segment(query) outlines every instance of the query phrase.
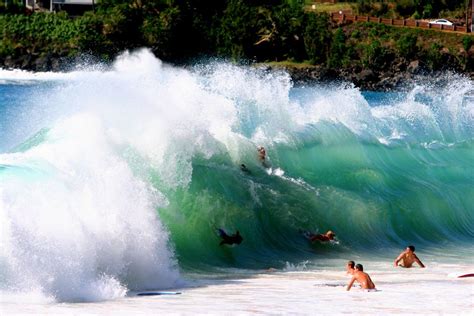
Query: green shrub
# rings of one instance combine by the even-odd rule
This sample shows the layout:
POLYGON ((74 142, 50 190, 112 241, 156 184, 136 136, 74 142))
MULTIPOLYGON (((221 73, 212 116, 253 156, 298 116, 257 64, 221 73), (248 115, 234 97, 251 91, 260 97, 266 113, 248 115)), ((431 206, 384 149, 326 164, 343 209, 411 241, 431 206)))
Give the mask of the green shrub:
POLYGON ((413 34, 403 34, 399 39, 396 44, 400 56, 401 56, 408 59, 412 58, 416 55, 418 50, 417 43, 417 36, 413 34))
POLYGON ((426 61, 431 70, 437 70, 441 68, 442 64, 442 56, 441 51, 442 47, 441 45, 437 43, 433 43, 429 49, 427 53, 427 56, 426 61))
POLYGON ((363 53, 362 62, 365 67, 375 69, 382 69, 386 67, 386 65, 390 63, 390 51, 386 48, 381 45, 380 41, 374 40, 369 44, 363 46, 363 53))
POLYGON ((410 16, 416 12, 416 5, 414 0, 400 0, 396 2, 395 11, 401 16, 405 17, 409 17, 410 16))
POLYGON ((304 13, 301 1, 292 0, 295 2, 278 6, 272 7, 272 13, 271 20, 273 21, 271 29, 266 32, 275 34, 272 36, 273 42, 266 46, 273 48, 272 49, 272 54, 273 58, 282 59, 290 59, 300 61, 307 58, 303 39, 302 35, 304 31, 304 13))
POLYGON ((351 38, 356 39, 360 39, 361 37, 361 32, 358 30, 354 30, 351 34, 351 38))
POLYGON ((304 40, 306 51, 308 57, 312 63, 325 63, 327 60, 328 51, 331 44, 331 38, 329 16, 326 14, 321 14, 307 13, 306 16, 306 27, 304 33, 304 40))
POLYGON ((258 38, 256 34, 258 33, 258 9, 254 7, 248 6, 242 1, 236 0, 230 0, 227 7, 224 12, 223 15, 218 36, 218 43, 217 48, 219 54, 237 59, 245 58, 248 56, 253 56, 253 44, 257 42, 258 38))
POLYGON ((472 36, 464 36, 462 39, 462 43, 464 48, 466 52, 469 51, 472 46, 474 42, 474 40, 472 36))
POLYGON ((330 50, 329 58, 328 63, 329 67, 333 68, 337 68, 342 66, 347 58, 347 53, 346 38, 344 33, 342 29, 338 28, 333 37, 332 44, 330 50))
POLYGON ((358 13, 361 14, 370 14, 373 9, 373 5, 372 0, 357 0, 357 5, 358 13))

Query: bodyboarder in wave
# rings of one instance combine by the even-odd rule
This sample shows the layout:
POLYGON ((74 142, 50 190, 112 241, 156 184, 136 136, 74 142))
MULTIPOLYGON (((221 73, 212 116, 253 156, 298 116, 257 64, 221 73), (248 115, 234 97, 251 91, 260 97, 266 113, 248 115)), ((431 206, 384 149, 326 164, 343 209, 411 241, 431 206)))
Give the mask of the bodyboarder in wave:
POLYGON ((303 233, 303 234, 306 238, 312 242, 316 241, 325 242, 331 241, 334 240, 335 235, 336 237, 335 233, 330 230, 323 234, 315 234, 311 232, 307 231, 303 233))
POLYGON ((238 245, 243 241, 243 237, 241 236, 239 231, 237 230, 235 234, 231 235, 229 235, 221 228, 218 229, 219 236, 220 236, 222 240, 219 245, 227 244, 229 245, 238 244, 238 245))

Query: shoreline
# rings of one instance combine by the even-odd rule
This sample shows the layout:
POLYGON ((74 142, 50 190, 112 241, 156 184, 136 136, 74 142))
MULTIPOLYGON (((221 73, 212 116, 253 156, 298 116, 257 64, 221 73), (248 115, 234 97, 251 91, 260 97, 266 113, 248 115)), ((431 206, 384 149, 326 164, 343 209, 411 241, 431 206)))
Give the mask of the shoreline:
MULTIPOLYGON (((357 66, 338 69, 333 69, 322 66, 302 63, 271 62, 250 64, 249 66, 262 69, 269 72, 286 71, 295 85, 309 85, 317 83, 324 84, 330 83, 351 84, 365 91, 376 91, 383 92, 407 90, 413 87, 413 82, 420 80, 448 83, 450 76, 458 76, 474 80, 474 73, 468 72, 459 72, 454 70, 430 71, 425 68, 419 59, 408 63, 400 60, 387 70, 374 70, 357 66)), ((85 55, 73 58, 49 56, 27 56, 18 60, 6 59, 0 69, 8 71, 17 70, 35 72, 68 72, 80 69, 82 65, 100 64, 108 66, 111 62, 103 62, 94 57, 85 55)), ((164 62, 164 64, 175 67, 192 68, 191 64, 176 64, 164 62)))
POLYGON ((315 65, 289 65, 267 64, 263 63, 259 66, 269 71, 273 71, 284 70, 288 73, 296 85, 303 85, 317 83, 329 83, 333 82, 340 83, 351 83, 356 87, 366 91, 372 91, 387 92, 392 91, 407 90, 412 88, 412 83, 419 80, 447 83, 449 80, 448 76, 459 76, 474 80, 474 73, 461 73, 449 70, 441 71, 429 71, 423 68, 420 61, 416 60, 411 62, 407 65, 400 63, 395 66, 396 69, 379 71, 357 67, 346 68, 337 70, 315 65))

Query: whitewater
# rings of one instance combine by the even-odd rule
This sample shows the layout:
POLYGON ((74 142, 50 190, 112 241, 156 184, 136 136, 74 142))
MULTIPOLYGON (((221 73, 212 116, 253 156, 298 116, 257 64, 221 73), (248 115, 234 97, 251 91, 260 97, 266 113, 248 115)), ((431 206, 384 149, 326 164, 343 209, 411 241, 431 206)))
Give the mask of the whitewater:
POLYGON ((5 314, 196 314, 344 314, 472 314, 474 307, 474 278, 456 278, 461 274, 474 273, 474 88, 472 80, 450 73, 439 82, 418 80, 405 92, 366 92, 346 83, 324 83, 295 86, 287 73, 217 61, 180 68, 164 64, 147 50, 123 53, 112 65, 82 65, 74 71, 62 73, 34 73, 17 70, 0 70, 0 313, 5 314), (350 259, 362 264, 380 291, 372 293, 344 290, 350 278, 345 273, 345 263, 350 259), (427 268, 402 269, 393 267, 394 258, 410 243, 427 268), (238 229, 245 240, 238 246, 219 246, 218 227, 232 233, 238 229), (310 243, 302 234, 305 230, 320 233, 335 231, 337 241, 329 243, 310 243), (137 296, 141 291, 178 291, 181 295, 137 296), (267 153, 265 165, 259 161, 257 147, 264 146, 267 153))

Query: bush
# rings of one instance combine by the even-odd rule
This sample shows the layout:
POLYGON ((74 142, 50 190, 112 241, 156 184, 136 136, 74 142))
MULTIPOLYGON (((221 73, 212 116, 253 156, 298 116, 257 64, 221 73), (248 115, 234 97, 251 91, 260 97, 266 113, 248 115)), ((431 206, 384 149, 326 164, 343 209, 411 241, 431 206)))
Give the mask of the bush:
POLYGON ((274 58, 281 59, 289 59, 301 61, 307 57, 305 49, 304 42, 302 35, 304 31, 304 12, 302 9, 302 4, 299 0, 292 4, 284 4, 273 8, 272 13, 272 31, 276 33, 273 37, 274 43, 270 43, 276 49, 272 49, 274 58))
POLYGON ((412 0, 401 0, 396 2, 395 10, 399 15, 404 17, 408 17, 415 13, 416 11, 416 5, 414 1, 412 0))
POLYGON ((427 63, 430 68, 430 69, 435 70, 440 69, 442 65, 442 56, 441 51, 442 47, 439 43, 435 43, 433 44, 432 44, 427 53, 427 57, 426 59, 427 63))
POLYGON ((248 6, 242 1, 236 0, 230 0, 221 20, 221 25, 218 36, 218 43, 217 48, 219 54, 237 59, 245 58, 248 56, 254 56, 253 51, 254 49, 253 44, 257 42, 258 24, 258 12, 256 8, 248 6))
POLYGON ((472 36, 464 36, 462 39, 462 43, 464 48, 466 52, 468 52, 472 46, 474 42, 474 41, 472 36))
POLYGON ((147 16, 144 20, 141 30, 144 41, 144 45, 151 48, 154 53, 159 57, 168 59, 179 53, 177 52, 180 40, 174 38, 176 31, 180 24, 180 10, 176 7, 171 7, 165 9, 154 15, 147 16))
POLYGON ((418 49, 417 44, 417 36, 413 34, 403 34, 397 42, 396 45, 400 56, 401 56, 408 59, 414 58, 417 53, 418 49))
POLYGON ((363 46, 363 55, 362 62, 365 67, 375 69, 383 69, 386 65, 390 63, 390 52, 387 48, 383 47, 379 41, 376 40, 367 45, 363 46))
POLYGON ((342 29, 338 28, 334 35, 330 51, 328 65, 332 68, 336 68, 340 67, 346 63, 347 55, 346 37, 342 29))
POLYGON ((433 6, 430 4, 426 4, 423 9, 422 16, 424 19, 433 17, 434 13, 433 6))
POLYGON ((357 10, 359 14, 370 14, 373 9, 373 4, 371 0, 358 0, 357 3, 357 10))
POLYGON ((331 44, 331 38, 329 16, 326 14, 322 14, 306 13, 306 27, 304 33, 304 40, 306 51, 308 57, 312 63, 325 63, 327 60, 329 48, 331 44))

